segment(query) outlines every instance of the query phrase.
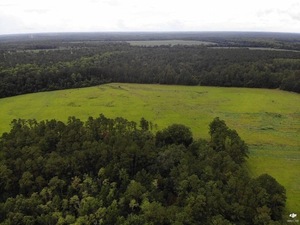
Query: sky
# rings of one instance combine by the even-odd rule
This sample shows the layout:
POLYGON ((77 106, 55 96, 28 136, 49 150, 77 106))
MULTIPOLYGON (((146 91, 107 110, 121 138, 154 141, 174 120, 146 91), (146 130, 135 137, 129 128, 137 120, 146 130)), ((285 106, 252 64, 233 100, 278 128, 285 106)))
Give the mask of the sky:
POLYGON ((0 34, 30 33, 53 32, 95 32, 118 31, 252 31, 285 32, 300 33, 300 0, 182 0, 0 0, 0 34))

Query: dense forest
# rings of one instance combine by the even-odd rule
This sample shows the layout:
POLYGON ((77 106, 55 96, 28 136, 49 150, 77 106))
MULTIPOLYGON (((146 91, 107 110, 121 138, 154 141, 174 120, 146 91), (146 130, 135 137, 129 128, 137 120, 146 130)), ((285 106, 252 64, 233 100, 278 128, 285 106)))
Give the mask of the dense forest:
POLYGON ((299 36, 286 34, 286 36, 277 34, 277 39, 260 35, 253 37, 241 34, 232 37, 225 34, 210 34, 202 35, 195 33, 184 35, 172 34, 156 34, 156 39, 180 38, 186 40, 199 40, 215 43, 207 46, 201 45, 186 46, 188 45, 132 46, 125 40, 153 40, 155 36, 148 34, 120 34, 96 36, 83 34, 79 37, 70 35, 62 36, 32 36, 0 37, 0 97, 5 97, 36 92, 89 86, 112 82, 146 83, 219 86, 233 87, 279 88, 286 91, 300 92, 300 51, 298 50, 300 45, 299 36), (252 49, 248 47, 267 47, 273 49, 252 49))
POLYGON ((41 121, 17 119, 12 122, 10 132, 3 134, 0 140, 0 224, 131 224, 179 224, 229 224, 280 224, 286 199, 285 190, 273 177, 264 174, 256 178, 250 178, 244 164, 247 157, 248 147, 235 130, 228 128, 224 121, 216 117, 209 125, 210 140, 194 140, 190 128, 176 123, 154 134, 151 129, 151 123, 142 118, 139 125, 122 118, 110 119, 101 114, 97 119, 90 117, 85 123, 74 117, 70 117, 67 123, 55 120, 41 121))

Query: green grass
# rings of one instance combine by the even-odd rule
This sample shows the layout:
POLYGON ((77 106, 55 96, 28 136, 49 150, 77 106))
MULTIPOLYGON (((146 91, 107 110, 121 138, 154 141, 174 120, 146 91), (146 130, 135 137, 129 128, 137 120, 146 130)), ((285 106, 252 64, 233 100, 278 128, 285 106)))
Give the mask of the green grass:
POLYGON ((294 147, 290 146, 281 146, 265 145, 261 146, 252 146, 247 164, 253 177, 263 173, 267 173, 271 175, 276 178, 278 182, 285 186, 287 190, 287 201, 286 216, 291 212, 295 211, 299 213, 300 207, 300 184, 299 180, 300 162, 300 153, 299 146, 294 147))
POLYGON ((108 117, 113 117, 121 116, 137 122, 143 117, 157 125, 157 129, 161 129, 173 123, 185 124, 191 128, 196 138, 208 138, 208 126, 214 117, 219 117, 224 120, 230 128, 235 129, 250 146, 250 156, 248 162, 249 171, 255 177, 263 173, 268 173, 273 176, 286 187, 288 199, 287 204, 287 212, 300 212, 300 181, 299 177, 300 165, 300 95, 293 93, 276 90, 257 89, 178 86, 129 84, 118 84, 114 83, 88 88, 65 90, 32 94, 0 99, 1 110, 0 115, 0 133, 10 130, 9 122, 15 118, 35 119, 41 120, 54 118, 65 122, 69 116, 73 115, 85 121, 88 116, 97 116, 101 113, 108 117))
POLYGON ((211 42, 202 41, 184 40, 150 40, 148 41, 127 41, 130 45, 137 46, 149 46, 147 47, 153 46, 170 45, 172 46, 177 45, 215 45, 215 43, 211 42))

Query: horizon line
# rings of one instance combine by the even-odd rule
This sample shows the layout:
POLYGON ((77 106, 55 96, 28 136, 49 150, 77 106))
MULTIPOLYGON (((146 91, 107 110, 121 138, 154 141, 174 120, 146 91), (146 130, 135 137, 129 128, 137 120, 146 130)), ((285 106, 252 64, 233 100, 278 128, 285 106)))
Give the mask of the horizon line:
POLYGON ((182 31, 182 30, 162 31, 154 31, 156 30, 150 31, 128 31, 122 30, 124 31, 60 31, 40 32, 34 32, 14 33, 6 33, 0 34, 0 36, 4 36, 25 35, 33 35, 54 34, 58 34, 56 35, 63 34, 83 34, 112 33, 119 33, 123 34, 128 33, 264 33, 283 34, 293 34, 300 35, 300 32, 296 32, 276 31, 239 31, 235 30, 229 31, 216 30, 212 31, 204 31, 198 30, 200 31, 190 30, 182 31))

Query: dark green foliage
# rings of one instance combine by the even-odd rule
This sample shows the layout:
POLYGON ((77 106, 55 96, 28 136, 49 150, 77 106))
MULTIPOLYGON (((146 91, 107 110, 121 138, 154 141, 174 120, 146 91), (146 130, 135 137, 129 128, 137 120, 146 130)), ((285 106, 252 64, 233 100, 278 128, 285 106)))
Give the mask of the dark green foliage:
MULTIPOLYGON (((132 46, 124 42, 79 42, 65 41, 61 43, 54 40, 52 44, 47 43, 50 48, 56 50, 46 50, 37 43, 31 43, 21 42, 0 44, 0 97, 4 97, 36 92, 72 88, 86 87, 111 82, 144 83, 221 86, 269 88, 279 88, 290 91, 299 92, 300 51, 273 51, 251 50, 247 48, 214 48, 202 46, 184 46, 180 45, 148 47, 142 46, 132 46)), ((248 41, 241 43, 235 40, 237 46, 244 46, 244 44, 264 46, 264 42, 254 42, 248 41)), ((223 43, 218 37, 215 41, 221 46, 231 46, 233 42, 227 41, 223 43)), ((289 42, 282 42, 286 44, 292 44, 289 42)))
POLYGON ((273 220, 278 220, 282 218, 282 213, 284 209, 285 205, 286 197, 285 188, 277 182, 274 178, 267 174, 263 174, 257 178, 257 182, 258 181, 260 186, 265 189, 267 193, 266 200, 267 204, 266 206, 270 208, 270 215, 273 220))
POLYGON ((283 79, 281 84, 280 88, 284 90, 294 91, 295 92, 300 93, 300 71, 298 70, 299 71, 290 74, 283 79))
POLYGON ((149 130, 149 123, 146 119, 145 121, 145 118, 141 118, 140 122, 140 126, 142 130, 149 130))
POLYGON ((84 123, 72 116, 66 124, 55 120, 38 122, 34 120, 27 121, 19 119, 13 121, 11 131, 2 135, 0 142, 0 223, 9 224, 154 224, 269 224, 273 221, 280 221, 285 203, 285 189, 269 175, 263 175, 254 180, 250 178, 242 164, 245 160, 247 147, 236 132, 228 128, 223 120, 216 118, 210 125, 211 141, 203 140, 193 141, 190 129, 182 125, 172 125, 154 135, 147 128, 148 121, 141 119, 141 129, 138 129, 136 124, 123 118, 110 119, 101 114, 98 118, 90 118, 84 123))
POLYGON ((229 155, 235 163, 240 164, 244 162, 248 152, 248 148, 244 141, 240 138, 235 130, 232 130, 227 127, 224 121, 219 119, 220 118, 216 118, 209 124, 210 128, 211 144, 212 148, 216 151, 223 151, 229 154, 229 155))
POLYGON ((186 146, 186 147, 190 145, 191 144, 193 140, 192 133, 189 128, 183 125, 179 124, 174 124, 161 131, 158 131, 156 135, 156 145, 158 146, 162 146, 174 144, 178 145, 182 144, 186 146))

